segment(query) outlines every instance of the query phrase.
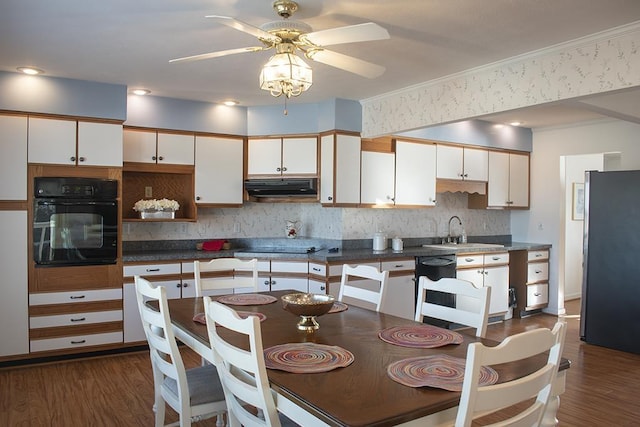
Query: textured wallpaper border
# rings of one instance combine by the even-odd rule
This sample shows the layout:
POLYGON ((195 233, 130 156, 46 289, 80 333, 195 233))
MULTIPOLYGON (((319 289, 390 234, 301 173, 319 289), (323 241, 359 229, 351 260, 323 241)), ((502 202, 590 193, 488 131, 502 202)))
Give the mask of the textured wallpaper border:
POLYGON ((362 105, 363 137, 371 137, 396 133, 433 125, 474 118, 488 114, 622 89, 640 85, 640 21, 632 24, 481 67, 361 101, 362 105))

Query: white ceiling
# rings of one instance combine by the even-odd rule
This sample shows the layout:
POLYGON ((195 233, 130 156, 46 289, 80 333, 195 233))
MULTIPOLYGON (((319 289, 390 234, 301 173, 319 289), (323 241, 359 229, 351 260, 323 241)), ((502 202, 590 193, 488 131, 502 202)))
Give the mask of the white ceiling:
MULTIPOLYGON (((213 14, 230 16, 255 26, 279 19, 272 8, 272 0, 54 0, 4 0, 0 5, 0 71, 14 71, 19 66, 30 65, 45 69, 46 75, 148 88, 157 96, 214 102, 232 98, 247 106, 281 104, 283 100, 274 98, 258 88, 258 73, 273 51, 242 54, 194 62, 168 64, 169 59, 220 50, 260 45, 251 35, 212 22, 203 16, 213 14)), ((334 45, 331 50, 385 66, 387 71, 379 78, 368 79, 319 63, 308 61, 314 70, 314 83, 310 90, 290 102, 312 103, 334 98, 360 100, 585 36, 640 20, 640 0, 631 0, 298 0, 299 9, 294 18, 308 23, 315 31, 373 21, 389 30, 390 40, 334 45)), ((484 119, 494 121, 522 120, 526 127, 550 126, 609 116, 640 122, 640 105, 637 91, 489 116, 484 119)))

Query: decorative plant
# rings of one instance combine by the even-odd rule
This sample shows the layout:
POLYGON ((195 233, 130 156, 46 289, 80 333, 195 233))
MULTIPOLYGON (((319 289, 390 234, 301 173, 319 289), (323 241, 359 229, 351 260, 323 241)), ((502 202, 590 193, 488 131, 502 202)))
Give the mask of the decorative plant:
POLYGON ((160 211, 165 210, 177 211, 180 207, 177 201, 164 198, 159 200, 155 199, 151 199, 147 200, 141 199, 135 203, 133 209, 139 212, 141 211, 158 210, 160 211))

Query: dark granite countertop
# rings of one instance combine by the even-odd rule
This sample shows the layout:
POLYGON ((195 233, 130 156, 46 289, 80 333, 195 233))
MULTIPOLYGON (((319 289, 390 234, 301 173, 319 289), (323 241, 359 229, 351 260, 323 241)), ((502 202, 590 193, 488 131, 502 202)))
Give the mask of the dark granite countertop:
POLYGON ((549 244, 518 242, 512 242, 500 247, 488 247, 482 244, 475 246, 469 244, 456 246, 430 247, 415 246, 411 247, 406 247, 401 251, 394 251, 390 249, 375 252, 371 249, 340 249, 336 252, 329 252, 327 248, 308 253, 272 253, 262 252, 258 249, 239 248, 227 250, 212 251, 178 248, 173 248, 161 250, 144 250, 140 249, 126 250, 123 256, 124 263, 167 261, 189 261, 199 259, 209 259, 225 257, 276 259, 319 261, 346 261, 372 259, 389 259, 446 254, 489 252, 499 252, 521 250, 540 250, 552 248, 549 244))

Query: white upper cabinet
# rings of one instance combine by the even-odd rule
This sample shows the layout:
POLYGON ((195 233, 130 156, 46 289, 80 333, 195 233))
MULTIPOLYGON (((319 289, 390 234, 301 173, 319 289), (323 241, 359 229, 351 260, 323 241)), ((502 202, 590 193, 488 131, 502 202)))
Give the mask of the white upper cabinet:
POLYGON ((335 136, 334 134, 329 134, 327 135, 323 135, 320 139, 321 152, 320 157, 320 202, 323 204, 328 204, 332 205, 334 202, 334 170, 335 136))
POLYGON ((123 130, 122 125, 118 124, 97 123, 89 122, 78 122, 78 165, 106 166, 121 167, 123 160, 123 130))
POLYGON ((152 130, 125 129, 123 138, 124 142, 124 161, 128 162, 132 162, 156 164, 169 164, 194 165, 194 134, 185 134, 163 133, 152 130))
POLYGON ((488 181, 488 150, 438 144, 437 147, 437 178, 442 179, 478 181, 488 181))
POLYGON ((317 137, 303 137, 293 138, 276 138, 250 139, 248 145, 248 168, 247 173, 254 176, 261 175, 309 175, 316 176, 318 167, 317 154, 317 146, 318 142, 317 137))
POLYGON ((123 153, 124 161, 128 162, 151 163, 156 163, 156 155, 157 135, 156 131, 149 131, 125 129, 123 133, 123 153))
POLYGON ((107 166, 122 167, 122 125, 116 124, 85 122, 77 122, 73 120, 65 120, 29 117, 28 158, 29 163, 38 163, 85 166, 107 166))
POLYGON ((395 155, 390 153, 366 151, 362 151, 361 176, 361 204, 374 204, 379 205, 394 204, 395 198, 394 180, 395 172, 395 155))
POLYGON ((200 136, 196 136, 195 143, 195 188, 196 204, 226 204, 241 205, 243 201, 243 140, 239 138, 231 138, 200 136))
POLYGON ((194 135, 190 134, 172 134, 158 132, 157 147, 157 164, 171 164, 194 165, 194 135))
POLYGON ((321 136, 320 173, 320 201, 325 206, 354 206, 360 203, 360 190, 361 140, 359 136, 336 133, 321 136))
POLYGON ((432 144, 417 143, 397 140, 395 148, 395 160, 396 164, 395 169, 395 205, 435 206, 436 201, 436 146, 432 144))
POLYGON ((27 116, 6 116, 2 115, 0 118, 0 145, 2 148, 2 156, 0 156, 0 181, 6 184, 0 188, 0 200, 27 200, 27 116))
POLYGON ((489 173, 487 206, 492 207, 528 208, 529 204, 529 156, 525 154, 521 154, 491 151, 489 154, 489 173))

